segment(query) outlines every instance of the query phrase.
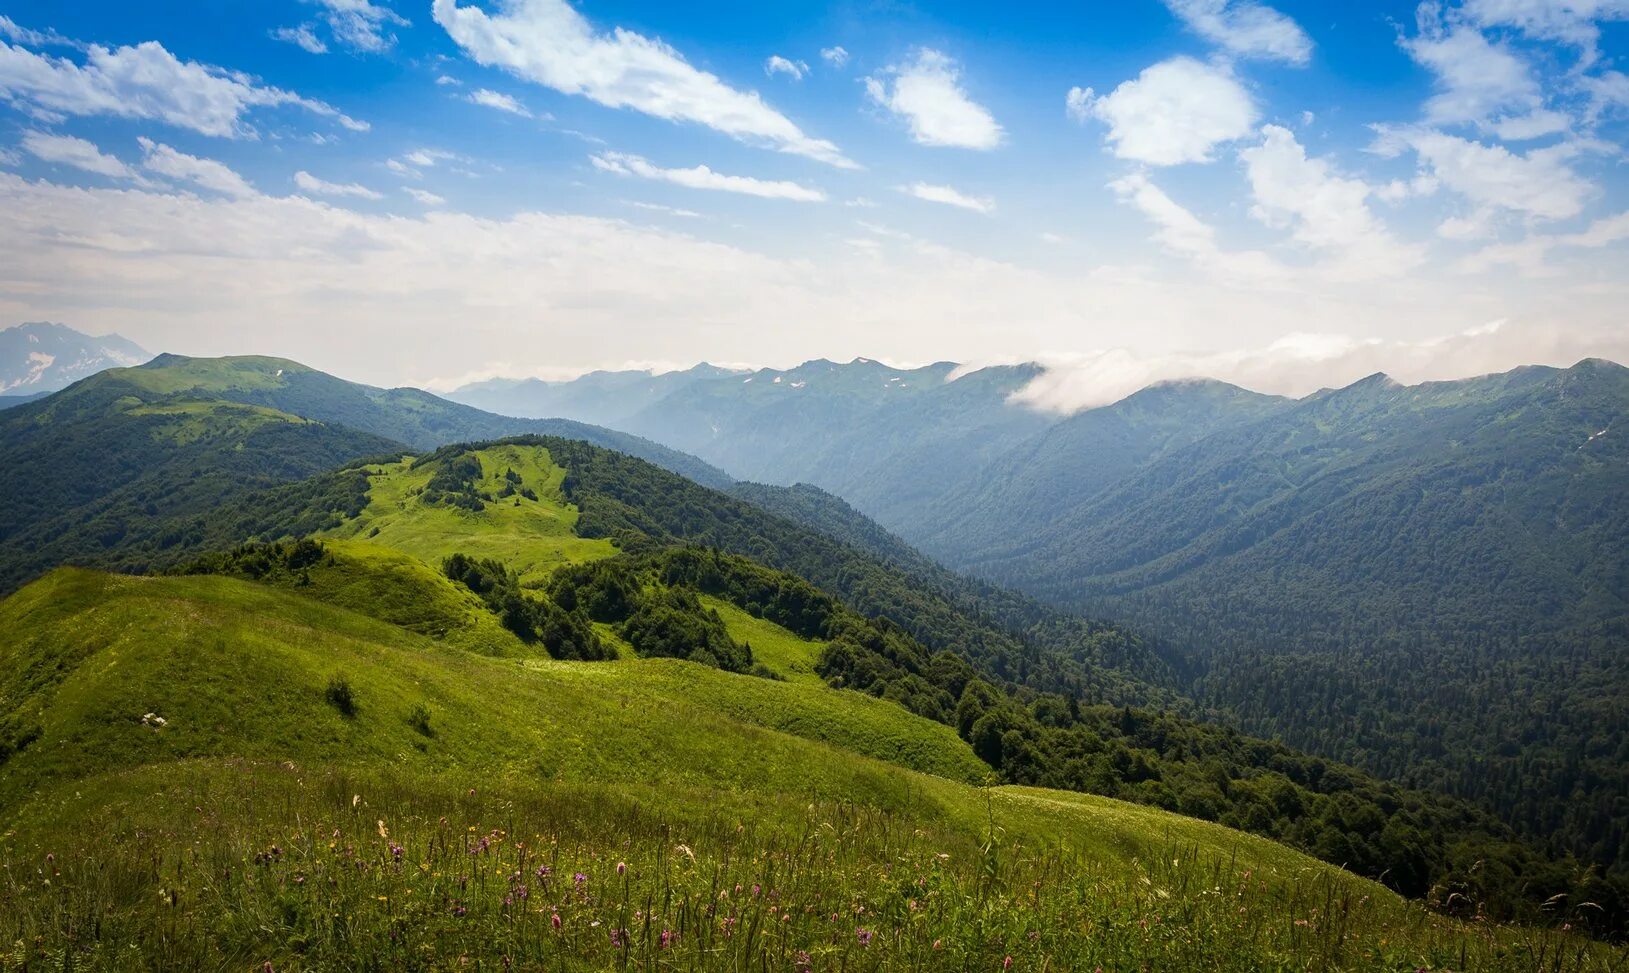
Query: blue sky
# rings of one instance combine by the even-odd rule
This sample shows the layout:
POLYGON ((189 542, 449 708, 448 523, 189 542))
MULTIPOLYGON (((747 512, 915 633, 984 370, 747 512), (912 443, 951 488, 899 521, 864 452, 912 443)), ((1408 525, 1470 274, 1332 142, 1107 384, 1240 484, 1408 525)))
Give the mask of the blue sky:
POLYGON ((1037 358, 1052 366, 1033 398, 1062 409, 1092 403, 1154 379, 1204 373, 1275 391, 1301 392, 1383 369, 1413 381, 1593 355, 1629 359, 1625 142, 1629 0, 1467 0, 1439 5, 1150 0, 1097 4, 728 3, 658 4, 603 0, 312 0, 286 3, 0 4, 1 325, 48 318, 93 332, 118 331, 156 351, 282 354, 370 382, 447 385, 490 374, 566 375, 591 367, 712 361, 782 365, 817 356, 985 362, 1037 358))

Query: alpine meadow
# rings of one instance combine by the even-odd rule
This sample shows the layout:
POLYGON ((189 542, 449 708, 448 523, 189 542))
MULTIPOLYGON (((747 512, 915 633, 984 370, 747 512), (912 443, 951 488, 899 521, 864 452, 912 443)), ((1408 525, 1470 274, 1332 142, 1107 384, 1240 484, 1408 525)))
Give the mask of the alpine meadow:
POLYGON ((915 3, 656 4, 643 0, 278 0, 257 4, 0 3, 0 971, 986 971, 1001 973, 1629 973, 1629 288, 1629 6, 1617 0, 1136 0, 1066 6, 915 3))

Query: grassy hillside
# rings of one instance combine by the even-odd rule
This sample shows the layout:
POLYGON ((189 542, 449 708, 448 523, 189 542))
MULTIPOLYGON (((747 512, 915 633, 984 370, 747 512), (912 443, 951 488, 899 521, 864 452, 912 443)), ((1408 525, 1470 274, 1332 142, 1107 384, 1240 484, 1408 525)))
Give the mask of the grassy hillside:
POLYGON ((0 961, 9 966, 256 968, 540 966, 574 969, 750 966, 904 968, 1138 968, 1230 970, 1299 969, 1609 969, 1611 951, 1557 934, 1460 924, 1270 842, 1147 808, 1033 789, 982 790, 961 781, 979 769, 964 744, 940 727, 859 695, 738 676, 679 662, 543 663, 480 656, 292 591, 221 577, 131 578, 62 569, 0 603, 1 658, 0 693, 8 728, 27 727, 33 738, 0 765, 0 863, 11 878, 0 891, 0 961), (336 702, 335 677, 349 686, 348 704, 336 702))
POLYGON ((170 531, 168 524, 214 511, 222 503, 256 490, 301 479, 367 455, 405 448, 380 437, 265 407, 228 401, 160 395, 119 376, 158 374, 144 369, 116 369, 82 381, 68 390, 0 412, 0 526, 0 591, 8 591, 52 565, 71 561, 115 563, 159 555, 167 547, 185 543, 186 533, 170 531))
POLYGON ((163 354, 140 368, 116 370, 109 374, 153 394, 224 399, 258 405, 364 431, 423 450, 453 442, 488 439, 525 433, 548 434, 580 439, 644 458, 695 480, 717 486, 727 485, 731 478, 693 457, 632 435, 563 419, 518 419, 486 412, 412 388, 381 389, 347 381, 289 360, 252 356, 206 359, 163 354))

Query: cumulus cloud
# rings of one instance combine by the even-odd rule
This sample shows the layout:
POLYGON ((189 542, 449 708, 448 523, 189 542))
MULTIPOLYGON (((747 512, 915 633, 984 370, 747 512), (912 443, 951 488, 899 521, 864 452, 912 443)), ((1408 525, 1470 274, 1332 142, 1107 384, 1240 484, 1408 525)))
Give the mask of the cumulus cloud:
POLYGON ((483 88, 478 89, 467 96, 467 100, 473 104, 482 106, 523 117, 532 117, 532 112, 511 95, 483 88))
POLYGON ((350 130, 365 131, 368 126, 339 112, 330 105, 284 90, 263 85, 239 73, 177 58, 159 43, 151 41, 112 50, 95 44, 86 47, 82 64, 70 58, 39 54, 19 46, 0 43, 0 98, 33 111, 72 116, 104 115, 155 120, 215 137, 252 138, 258 134, 246 117, 256 109, 291 105, 334 120, 350 130))
POLYGON ((605 152, 591 157, 591 162, 597 169, 614 174, 667 182, 687 188, 729 192, 759 197, 804 202, 823 202, 826 198, 825 192, 790 181, 773 181, 719 173, 704 165, 683 169, 661 168, 638 156, 623 153, 605 152))
POLYGON ((916 52, 914 59, 904 64, 890 67, 879 76, 866 79, 866 91, 873 102, 901 117, 907 122, 914 140, 921 145, 985 149, 995 148, 1003 142, 1004 132, 989 111, 972 100, 962 87, 960 70, 955 61, 938 51, 924 48, 916 52))
POLYGON ((23 150, 45 162, 68 166, 98 175, 116 179, 138 179, 137 173, 116 157, 102 153, 97 145, 84 139, 35 131, 27 131, 20 142, 23 150))
POLYGON ((1271 226, 1289 228, 1294 240, 1319 253, 1327 260, 1323 271, 1358 279, 1390 276, 1407 271, 1424 260, 1423 248, 1398 242, 1368 207, 1367 199, 1375 191, 1363 180, 1340 175, 1327 160, 1310 158, 1290 130, 1270 124, 1262 129, 1263 141, 1240 152, 1255 202, 1251 215, 1271 226))
POLYGON ((757 93, 735 89, 713 74, 691 66, 679 52, 661 41, 619 28, 610 33, 600 32, 565 0, 511 0, 495 15, 475 6, 460 6, 456 0, 433 0, 433 18, 466 53, 481 64, 502 68, 520 77, 567 94, 580 95, 609 108, 628 108, 663 119, 701 124, 739 140, 847 168, 855 167, 832 142, 807 136, 795 123, 765 103, 757 93))
POLYGON ((1249 136, 1258 114, 1249 94, 1227 68, 1179 56, 1146 68, 1137 78, 1121 83, 1111 94, 1098 98, 1090 89, 1074 88, 1067 98, 1068 110, 1077 119, 1094 118, 1108 126, 1107 138, 1116 157, 1161 166, 1212 161, 1212 151, 1219 145, 1249 136))
POLYGON ((965 194, 949 186, 918 182, 900 188, 901 192, 921 200, 952 206, 980 213, 987 214, 994 212, 996 205, 993 199, 965 194))
POLYGON ((1276 10, 1251 0, 1165 0, 1167 6, 1196 33, 1239 57, 1255 57, 1304 64, 1309 60, 1313 43, 1295 21, 1276 10))
POLYGON ((764 62, 764 70, 767 75, 772 76, 778 73, 788 75, 794 80, 802 80, 810 70, 807 63, 800 60, 794 61, 778 55, 773 55, 764 62))
POLYGON ((1490 145, 1430 129, 1414 127, 1381 128, 1374 148, 1383 155, 1395 156, 1410 148, 1441 185, 1461 194, 1478 206, 1515 211, 1537 218, 1555 220, 1579 215, 1595 189, 1592 184, 1574 171, 1566 162, 1581 150, 1576 144, 1564 143, 1519 154, 1499 145, 1490 145))
POLYGON ((313 54, 323 54, 328 52, 328 47, 314 32, 310 24, 302 24, 295 27, 281 27, 270 31, 270 36, 274 39, 293 44, 313 54))
POLYGON ((383 52, 395 45, 396 37, 389 29, 394 26, 409 26, 410 22, 388 7, 365 0, 310 0, 324 9, 324 17, 338 42, 354 49, 371 53, 383 52))
POLYGON ((850 56, 848 51, 840 45, 821 49, 820 54, 821 58, 836 68, 842 69, 848 63, 850 56))
POLYGON ((382 194, 358 183, 343 184, 326 181, 316 177, 302 170, 295 174, 294 181, 298 188, 307 193, 327 196, 360 198, 371 200, 378 200, 383 198, 382 194))
POLYGON ((180 152, 167 145, 142 137, 138 141, 145 154, 142 166, 148 171, 177 181, 190 183, 229 197, 244 198, 256 195, 255 189, 237 173, 226 165, 215 160, 201 158, 180 152))

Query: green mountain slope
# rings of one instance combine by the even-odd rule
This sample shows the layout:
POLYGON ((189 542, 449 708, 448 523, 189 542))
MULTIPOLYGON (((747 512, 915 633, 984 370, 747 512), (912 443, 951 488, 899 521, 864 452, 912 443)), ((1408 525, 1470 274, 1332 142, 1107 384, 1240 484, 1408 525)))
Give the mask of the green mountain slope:
POLYGON ((13 748, 0 768, 1 857, 11 874, 40 871, 42 881, 0 887, 4 959, 88 966, 401 965, 438 970, 473 962, 599 969, 628 961, 681 963, 860 962, 879 968, 1103 964, 1239 970, 1298 967, 1320 951, 1338 949, 1347 968, 1439 967, 1520 969, 1533 949, 1566 950, 1563 970, 1605 969, 1611 952, 1551 934, 1462 925, 1269 842, 1151 809, 1033 789, 980 790, 956 780, 979 766, 952 732, 860 695, 740 676, 670 660, 588 663, 518 661, 473 654, 287 589, 221 577, 129 578, 62 569, 0 602, 0 699, 13 748))
POLYGON ((1206 674, 1193 688, 1205 701, 1238 714, 1246 726, 1401 778, 1487 801, 1529 832, 1615 869, 1629 865, 1629 813, 1618 797, 1629 789, 1622 741, 1629 729, 1629 674, 1619 639, 1629 612, 1629 449, 1616 426, 1629 409, 1629 369, 1591 360, 1568 370, 1532 368, 1470 381, 1403 387, 1379 377, 1297 403, 1258 422, 1211 436, 1153 462, 1067 510, 1004 507, 1001 543, 957 553, 953 562, 1056 602, 1128 621, 1193 651, 1206 674))
POLYGON ((307 477, 365 455, 405 448, 380 437, 259 406, 157 393, 120 377, 142 369, 119 369, 98 374, 63 392, 0 413, 0 523, 0 590, 8 590, 49 566, 73 560, 94 561, 147 545, 162 547, 167 539, 153 528, 173 518, 204 515, 224 500, 251 490, 307 477))
POLYGON ((146 365, 120 377, 156 392, 211 397, 268 407, 324 422, 361 430, 424 450, 452 442, 489 439, 524 433, 548 434, 581 439, 644 458, 700 482, 722 486, 731 478, 695 458, 638 437, 563 419, 524 420, 486 413, 413 388, 381 389, 349 382, 289 360, 251 356, 204 360, 163 354, 146 365))

